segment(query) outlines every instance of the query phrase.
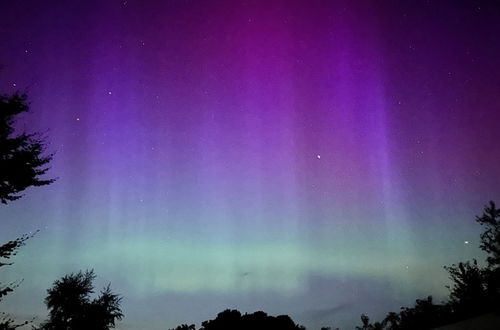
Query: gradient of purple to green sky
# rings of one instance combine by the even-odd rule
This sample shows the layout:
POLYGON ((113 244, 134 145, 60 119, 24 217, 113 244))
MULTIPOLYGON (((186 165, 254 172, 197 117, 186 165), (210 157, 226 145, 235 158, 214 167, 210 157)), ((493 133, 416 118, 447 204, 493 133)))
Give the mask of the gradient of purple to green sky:
POLYGON ((46 132, 50 150, 56 153, 50 173, 59 179, 51 186, 28 190, 24 198, 0 209, 3 242, 35 229, 41 229, 16 258, 15 265, 2 271, 2 282, 24 277, 23 285, 3 301, 2 309, 21 316, 47 316, 43 301, 45 291, 60 275, 94 267, 100 286, 111 281, 113 290, 122 294, 125 317, 117 329, 157 330, 211 318, 226 308, 289 314, 298 322, 312 328, 332 325, 354 327, 362 312, 377 317, 430 294, 445 299, 447 275, 441 266, 474 257, 484 259, 478 247, 480 227, 473 220, 488 200, 500 200, 500 5, 489 1, 136 1, 0 1, 0 87, 2 92, 27 91, 33 110, 19 122, 19 129, 46 132))

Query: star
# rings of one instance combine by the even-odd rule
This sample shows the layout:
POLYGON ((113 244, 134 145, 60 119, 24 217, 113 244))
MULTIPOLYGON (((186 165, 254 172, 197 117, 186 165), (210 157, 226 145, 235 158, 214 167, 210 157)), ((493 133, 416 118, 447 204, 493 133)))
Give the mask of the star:
POLYGON ((110 91, 108 91, 108 95, 112 95, 112 92, 110 91))
POLYGON ((321 155, 319 154, 316 155, 316 156, 319 161, 321 159, 321 155))
POLYGON ((78 117, 77 116, 76 121, 80 121, 80 118, 78 117))

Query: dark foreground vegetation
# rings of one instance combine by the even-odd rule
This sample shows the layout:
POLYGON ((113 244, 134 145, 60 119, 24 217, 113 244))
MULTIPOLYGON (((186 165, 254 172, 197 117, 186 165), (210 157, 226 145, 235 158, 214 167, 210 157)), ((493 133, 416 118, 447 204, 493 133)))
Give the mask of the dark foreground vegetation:
MULTIPOLYGON (((361 325, 356 327, 356 330, 418 330, 431 329, 492 312, 500 312, 500 211, 493 201, 484 208, 483 214, 475 219, 484 229, 480 238, 481 242, 480 248, 488 254, 485 267, 480 267, 476 260, 462 262, 444 267, 449 273, 452 284, 448 287, 450 291, 449 300, 443 303, 435 303, 431 296, 421 299, 417 299, 413 307, 402 307, 399 312, 389 312, 383 320, 372 323, 367 315, 361 315, 361 325)), ((297 325, 287 316, 271 317, 262 312, 242 315, 237 311, 226 310, 218 315, 216 319, 203 322, 200 330, 259 329, 305 329, 304 327, 297 325), (277 322, 278 318, 282 322, 277 322)), ((194 325, 182 325, 172 330, 196 330, 194 325)), ((332 329, 337 329, 332 327, 325 327, 321 330, 332 329)))
MULTIPOLYGON (((484 229, 481 238, 480 248, 487 253, 486 266, 480 267, 476 260, 462 262, 446 267, 452 282, 448 301, 443 303, 435 303, 431 296, 416 300, 414 307, 402 307, 399 312, 390 312, 383 320, 372 323, 367 315, 361 315, 361 324, 356 330, 417 330, 430 329, 491 312, 500 312, 500 209, 491 201, 476 220, 484 229)), ((116 321, 121 320, 123 316, 120 304, 122 298, 111 291, 110 286, 105 287, 94 297, 93 281, 95 276, 92 270, 67 275, 53 283, 52 287, 48 289, 45 301, 48 311, 48 319, 41 324, 35 325, 33 319, 18 322, 5 313, 0 313, 0 330, 11 330, 30 325, 35 330, 107 330, 115 327, 116 321)), ((44 141, 39 135, 24 133, 14 135, 14 117, 28 110, 25 95, 15 94, 11 96, 0 96, 0 203, 7 204, 22 197, 21 192, 30 187, 48 185, 55 180, 42 178, 48 169, 47 165, 52 160, 52 154, 44 155, 45 149, 44 141)), ((215 319, 202 322, 200 330, 272 329, 279 330, 306 329, 302 326, 298 325, 287 315, 270 316, 261 311, 250 314, 242 314, 238 311, 228 309, 218 314, 215 319)), ((19 237, 0 246, 0 267, 11 265, 10 260, 33 234, 19 237)), ((0 283, 0 301, 20 284, 20 281, 13 283, 0 283)), ((179 325, 175 330, 196 330, 195 325, 179 325)), ((321 330, 336 330, 330 327, 325 327, 321 330)))
MULTIPOLYGON (((287 330, 304 329, 304 327, 297 325, 289 316, 285 315, 276 316, 276 317, 267 315, 265 312, 260 311, 249 314, 242 314, 236 310, 230 310, 228 309, 218 314, 216 318, 212 320, 202 322, 201 329, 205 330, 234 329, 248 330, 255 329, 278 329, 287 330)), ((196 328, 194 324, 190 325, 183 324, 172 330, 195 330, 196 328)))

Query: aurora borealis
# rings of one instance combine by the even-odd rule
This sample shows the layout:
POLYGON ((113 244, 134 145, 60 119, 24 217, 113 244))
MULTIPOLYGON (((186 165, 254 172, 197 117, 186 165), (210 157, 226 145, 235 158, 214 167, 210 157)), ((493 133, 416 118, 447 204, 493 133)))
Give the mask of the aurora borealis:
POLYGON ((15 259, 15 265, 1 269, 2 282, 24 278, 22 285, 2 303, 3 310, 22 317, 36 315, 40 321, 47 315, 43 300, 50 283, 67 273, 93 267, 101 286, 111 281, 113 290, 123 295, 124 318, 117 329, 158 330, 210 318, 225 308, 288 314, 297 322, 312 328, 334 325, 352 329, 363 312, 377 317, 432 293, 438 301, 446 296, 447 273, 442 266, 474 257, 485 259, 478 247, 480 227, 473 220, 488 200, 500 200, 500 6, 495 1, 291 1, 113 0, 33 1, 0 1, 0 92, 27 92, 32 111, 18 122, 20 130, 44 132, 55 155, 49 175, 59 179, 51 186, 29 189, 22 199, 0 208, 3 242, 40 228, 15 259))

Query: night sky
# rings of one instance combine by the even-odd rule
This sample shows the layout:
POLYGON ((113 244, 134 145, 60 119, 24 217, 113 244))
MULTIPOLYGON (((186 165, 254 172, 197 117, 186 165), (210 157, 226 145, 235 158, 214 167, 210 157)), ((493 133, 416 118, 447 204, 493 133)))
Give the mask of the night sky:
POLYGON ((334 325, 352 329, 363 312, 377 318, 432 293, 438 302, 446 297, 447 274, 442 266, 474 257, 485 260, 478 243, 481 228, 474 220, 489 200, 500 201, 500 7, 499 1, 273 1, 134 0, 14 1, 0 0, 0 93, 27 92, 32 110, 18 121, 19 130, 43 132, 55 157, 49 175, 58 179, 53 185, 27 190, 22 199, 0 207, 2 242, 40 228, 15 259, 15 265, 1 268, 2 282, 24 278, 22 285, 2 301, 2 309, 22 318, 37 315, 40 322, 48 315, 43 300, 52 282, 67 273, 94 268, 99 288, 111 281, 113 292, 122 293, 124 318, 117 329, 158 330, 209 319, 225 308, 290 315, 297 322, 312 328, 334 325))

